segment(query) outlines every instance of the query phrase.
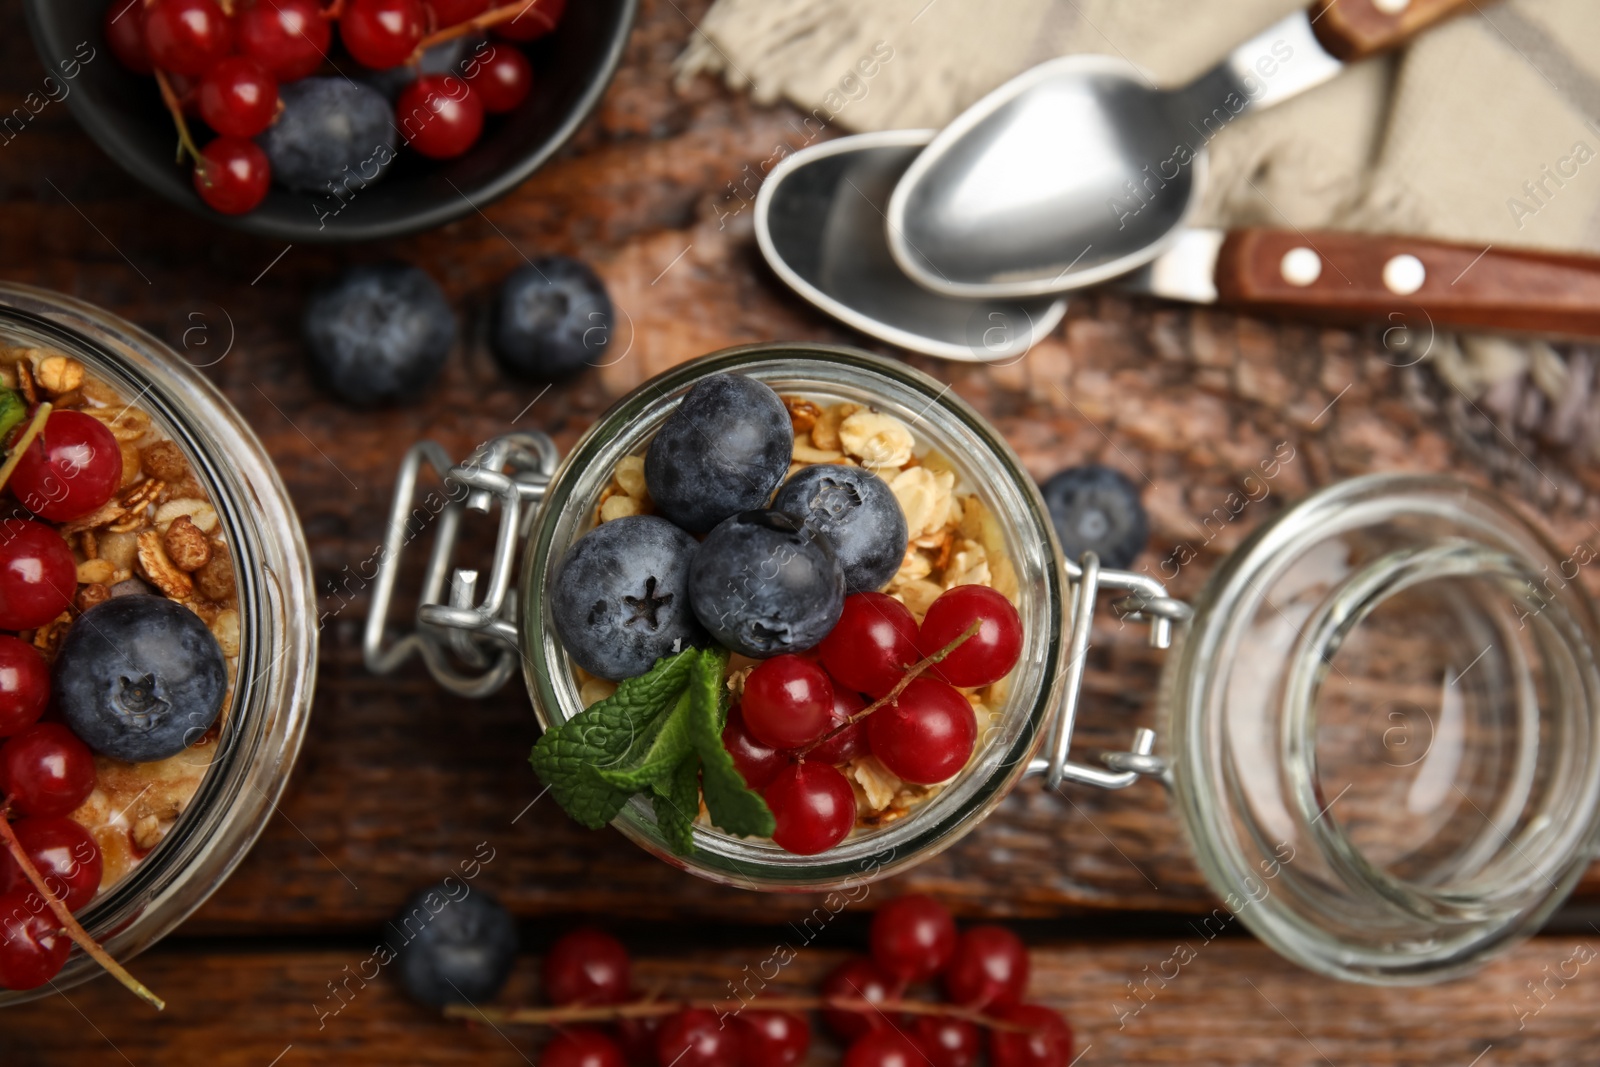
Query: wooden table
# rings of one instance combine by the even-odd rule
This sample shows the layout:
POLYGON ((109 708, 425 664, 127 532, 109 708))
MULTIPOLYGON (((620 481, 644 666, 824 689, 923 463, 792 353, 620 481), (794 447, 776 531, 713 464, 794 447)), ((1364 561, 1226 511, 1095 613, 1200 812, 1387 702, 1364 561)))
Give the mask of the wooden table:
MULTIPOLYGON (((390 679, 367 674, 358 647, 367 602, 351 569, 376 551, 398 459, 413 439, 431 435, 457 455, 514 424, 545 429, 565 448, 621 392, 672 363, 733 343, 808 338, 877 347, 815 313, 772 278, 753 247, 748 199, 760 161, 803 137, 790 108, 761 108, 704 80, 674 91, 670 66, 708 0, 647 0, 624 66, 599 113, 560 156, 511 196, 438 231, 381 246, 331 249, 276 244, 234 234, 163 203, 131 182, 53 103, 0 151, 0 276, 69 292, 115 311, 177 345, 195 323, 237 332, 229 355, 207 371, 252 423, 279 464, 305 525, 326 610, 315 717, 280 813, 236 874, 183 928, 134 967, 172 1006, 157 1017, 105 979, 4 1015, 0 1063, 84 1064, 519 1063, 532 1059, 538 1032, 446 1023, 408 1004, 384 976, 332 1014, 331 985, 366 956, 403 898, 488 843, 495 853, 481 880, 523 919, 528 950, 504 1002, 531 1002, 538 950, 581 918, 606 922, 640 951, 645 979, 673 991, 714 993, 781 942, 816 901, 714 888, 668 869, 610 832, 585 833, 544 802, 525 759, 536 729, 519 686, 476 704, 447 697, 415 666, 390 679), (307 294, 344 264, 391 257, 426 266, 462 311, 464 342, 424 404, 375 414, 353 414, 311 384, 296 324, 307 294), (483 314, 495 284, 528 256, 554 251, 584 257, 603 274, 621 311, 616 364, 547 391, 507 380, 483 345, 483 314)), ((1537 1000, 1529 988, 1600 948, 1592 917, 1600 881, 1593 873, 1555 927, 1470 980, 1427 990, 1385 991, 1332 984, 1296 969, 1237 931, 1208 943, 1184 916, 1213 907, 1158 788, 1146 784, 1120 793, 1023 787, 979 833, 845 913, 780 976, 784 988, 803 989, 844 952, 861 950, 870 901, 911 888, 935 893, 965 916, 1013 919, 1035 947, 1035 996, 1071 1014, 1085 1063, 1472 1064, 1591 1062, 1600 1048, 1593 964, 1537 1000), (1146 983, 1184 942, 1196 957, 1163 987, 1146 983)), ((1039 477, 1071 462, 1099 459, 1147 479, 1157 558, 1188 542, 1198 554, 1172 584, 1191 596, 1217 560, 1257 524, 1314 486, 1373 469, 1459 470, 1496 483, 1542 512, 1563 545, 1589 536, 1597 474, 1579 458, 1487 424, 1423 368, 1400 369, 1373 336, 1088 295, 1075 299, 1066 324, 1017 366, 989 370, 914 359, 994 419, 1039 477), (1195 532, 1202 517, 1283 441, 1297 449, 1264 498, 1210 539, 1195 532)), ((1097 644, 1082 727, 1086 747, 1116 747, 1149 715, 1158 661, 1138 644, 1107 633, 1097 644)), ((8 112, 43 79, 13 0, 0 0, 0 111, 8 112)))

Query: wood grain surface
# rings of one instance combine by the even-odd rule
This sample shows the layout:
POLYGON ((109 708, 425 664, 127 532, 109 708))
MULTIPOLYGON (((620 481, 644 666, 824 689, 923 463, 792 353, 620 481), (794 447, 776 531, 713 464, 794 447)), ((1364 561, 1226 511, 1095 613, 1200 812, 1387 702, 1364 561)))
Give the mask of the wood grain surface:
MULTIPOLYGON (((487 840, 497 852, 483 883, 544 935, 582 916, 673 926, 689 944, 741 936, 746 924, 781 924, 810 912, 816 901, 712 888, 652 860, 611 832, 583 832, 544 799, 525 761, 536 730, 525 696, 514 686, 481 703, 446 696, 415 666, 387 679, 370 676, 359 660, 367 597, 357 572, 378 548, 395 469, 410 442, 429 435, 457 454, 512 426, 544 428, 565 448, 622 392, 671 364, 727 345, 774 339, 821 339, 889 351, 829 322, 785 290, 761 264, 749 224, 763 163, 816 135, 789 107, 759 107, 705 79, 674 87, 672 65, 709 0, 646 0, 624 66, 597 115, 559 156, 512 195, 434 233, 361 248, 286 247, 235 234, 153 198, 101 154, 54 102, 0 147, 0 277, 63 290, 130 318, 190 355, 244 413, 280 466, 310 541, 325 617, 317 701, 305 749, 276 818, 236 874, 142 969, 175 1003, 171 1015, 153 1022, 104 982, 6 1015, 0 1034, 4 1063, 108 1063, 102 1033, 135 1062, 267 1063, 288 1043, 313 1051, 303 1062, 439 1063, 465 1052, 517 1061, 498 1034, 439 1027, 378 982, 351 1019, 320 1033, 308 1003, 410 891, 449 871, 487 840), (462 315, 463 341, 437 386, 420 405, 365 415, 340 406, 311 383, 296 325, 306 296, 344 264, 392 258, 423 265, 440 281, 462 315), (603 274, 619 309, 615 364, 550 389, 505 378, 484 346, 484 313, 496 283, 529 256, 577 254, 603 274)), ((1444 387, 1414 356, 1387 349, 1378 331, 1329 330, 1089 293, 1074 298, 1065 326, 1015 366, 979 369, 912 358, 995 421, 1037 477, 1088 459, 1117 466, 1143 485, 1155 532, 1145 565, 1187 597, 1250 530, 1314 487, 1370 470, 1451 470, 1498 485, 1536 513, 1563 547, 1591 537, 1597 469, 1544 437, 1541 423, 1504 422, 1444 387), (1221 526, 1203 522, 1286 441, 1295 450, 1258 501, 1221 526)), ((1337 1061, 1470 1063, 1482 1044, 1508 1033, 1501 1002, 1544 961, 1565 958, 1565 941, 1540 942, 1478 982, 1420 993, 1333 989, 1244 941, 1208 949, 1208 978, 1184 979, 1139 1038, 1107 1032, 1108 1004, 1142 968, 1171 954, 1165 934, 1105 948, 1069 942, 1050 955, 1048 993, 1073 1009, 1103 1062, 1318 1062, 1296 1024, 1337 1061), (1294 1024, 1262 1003, 1249 975, 1294 1024)), ((1146 784, 1118 793, 1024 786, 977 833, 893 886, 934 892, 964 915, 1077 921, 1091 934, 1113 924, 1140 939, 1137 913, 1203 911, 1212 905, 1159 788, 1146 784)), ((1132 630, 1097 635, 1079 731, 1084 749, 1123 747, 1134 725, 1150 722, 1160 662, 1132 630)), ((23 33, 17 0, 0 0, 0 110, 10 112, 44 77, 23 33)), ((1593 1034, 1576 993, 1551 1006, 1524 1062, 1557 1062, 1593 1034)), ((1593 872, 1579 893, 1593 901, 1600 884, 1593 872)))

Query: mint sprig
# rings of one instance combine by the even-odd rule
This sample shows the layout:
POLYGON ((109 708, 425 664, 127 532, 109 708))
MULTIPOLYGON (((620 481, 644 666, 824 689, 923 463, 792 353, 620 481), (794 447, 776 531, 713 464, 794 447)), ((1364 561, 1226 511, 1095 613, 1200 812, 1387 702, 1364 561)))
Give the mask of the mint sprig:
POLYGON ((712 823, 731 834, 771 836, 774 821, 762 798, 746 786, 720 739, 727 712, 724 678, 728 654, 722 649, 691 649, 660 659, 648 673, 621 683, 613 695, 543 735, 529 758, 535 771, 560 806, 580 824, 596 830, 614 819, 634 794, 649 794, 660 830, 675 853, 693 852, 693 823, 698 814, 702 789, 712 823))

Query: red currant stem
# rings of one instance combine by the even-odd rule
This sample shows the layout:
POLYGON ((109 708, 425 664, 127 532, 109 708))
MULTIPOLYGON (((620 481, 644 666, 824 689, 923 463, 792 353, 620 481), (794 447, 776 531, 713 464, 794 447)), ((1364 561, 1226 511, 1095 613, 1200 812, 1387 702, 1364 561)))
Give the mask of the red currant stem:
POLYGON ((1014 1033, 1036 1033, 1038 1029, 988 1016, 977 1010, 944 1003, 917 1000, 889 999, 874 1001, 849 997, 827 997, 777 996, 751 1000, 661 1001, 639 1001, 617 1005, 574 1005, 546 1008, 480 1008, 469 1005, 448 1005, 442 1011, 449 1018, 485 1020, 494 1023, 552 1026, 666 1016, 688 1008, 709 1010, 719 1014, 736 1013, 746 1010, 789 1012, 836 1010, 859 1013, 898 1013, 952 1018, 990 1029, 1014 1033))
POLYGON ((20 843, 8 820, 0 819, 0 837, 4 837, 7 849, 37 891, 41 894, 69 937, 124 986, 159 1011, 165 1009, 165 1002, 140 982, 107 953, 81 926, 62 902, 50 889, 20 843))
POLYGON ((17 438, 0 470, 0 491, 4 488, 26 450, 42 431, 52 409, 51 402, 43 402, 38 407, 31 421, 17 438))
POLYGON ((324 17, 331 21, 336 21, 342 17, 344 6, 344 0, 334 0, 324 9, 323 13, 324 17))
POLYGON ((158 68, 154 72, 163 101, 173 117, 178 134, 179 146, 176 156, 176 162, 182 162, 186 150, 199 168, 203 166, 203 161, 190 133, 178 98, 171 85, 166 73, 158 68))
POLYGON ((533 9, 535 0, 514 0, 490 10, 473 18, 426 35, 418 43, 412 54, 407 58, 406 63, 417 62, 425 50, 443 42, 489 28, 500 23, 514 20, 526 10, 537 17, 544 18, 542 14, 533 9))
POLYGON ((978 633, 983 623, 983 619, 977 619, 961 634, 944 647, 907 668, 905 674, 890 692, 853 715, 815 741, 796 752, 796 758, 803 758, 811 751, 883 707, 894 703, 910 682, 930 667, 942 661, 964 642, 978 633))

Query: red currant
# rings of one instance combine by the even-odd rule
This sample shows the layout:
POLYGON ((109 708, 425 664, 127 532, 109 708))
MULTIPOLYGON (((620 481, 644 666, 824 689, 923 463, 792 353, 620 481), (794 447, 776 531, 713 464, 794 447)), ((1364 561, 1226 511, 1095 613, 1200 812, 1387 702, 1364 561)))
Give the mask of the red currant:
POLYGON ((938 680, 920 676, 908 684, 894 703, 879 709, 866 719, 872 753, 893 773, 909 783, 934 784, 948 780, 965 766, 973 751, 977 733, 976 716, 969 701, 958 690, 938 680))
POLYGON ((68 610, 77 587, 76 560, 60 534, 52 528, 39 522, 15 519, 0 520, 0 629, 18 631, 39 627, 68 610))
POLYGON ((294 81, 311 75, 322 65, 331 43, 332 26, 330 20, 325 17, 317 0, 260 0, 238 14, 238 35, 240 51, 258 62, 279 82, 294 81))
POLYGON ((805 1060, 811 1039, 810 1026, 804 1018, 790 1013, 779 1012, 747 1011, 737 1016, 741 1029, 740 1040, 744 1064, 754 1067, 794 1067, 805 1060))
POLYGON ((769 747, 786 750, 803 747, 818 739, 832 725, 833 689, 828 677, 815 661, 792 654, 783 654, 761 662, 746 678, 742 700, 743 713, 750 732, 769 747))
POLYGON ((630 992, 630 959, 624 946, 612 936, 594 928, 581 928, 560 938, 551 948, 544 961, 543 970, 545 996, 555 1005, 580 1004, 600 1005, 621 1003, 627 1000, 630 992))
POLYGON ((432 13, 435 27, 443 28, 464 22, 488 10, 494 0, 425 0, 425 5, 432 13))
POLYGON ((116 59, 127 69, 138 74, 149 75, 153 69, 144 36, 142 8, 142 0, 114 0, 106 11, 103 30, 107 43, 116 59))
POLYGON ((221 135, 243 138, 253 137, 267 128, 275 118, 278 101, 277 83, 259 62, 246 56, 231 56, 218 62, 203 76, 198 89, 198 107, 205 122, 221 135))
MULTIPOLYGON (((824 999, 864 1000, 874 1005, 899 996, 901 986, 882 972, 872 960, 866 957, 855 957, 840 964, 822 983, 821 994, 824 999)), ((879 1011, 858 1011, 835 1008, 823 1010, 823 1020, 830 1031, 842 1042, 852 1042, 870 1032, 887 1026, 885 1016, 879 1011)))
POLYGON ((862 592, 847 597, 838 623, 819 645, 822 662, 830 675, 844 686, 875 697, 885 696, 901 680, 906 669, 918 660, 918 627, 909 610, 893 597, 878 592, 862 592))
POLYGON ((950 589, 935 600, 925 615, 921 629, 920 649, 924 656, 932 655, 958 638, 977 621, 981 627, 939 663, 930 668, 932 673, 956 686, 975 687, 993 683, 1010 672, 1020 655, 1023 635, 1020 617, 1014 606, 1001 594, 985 586, 961 585, 950 589))
POLYGON ((92 751, 70 729, 61 723, 45 722, 35 724, 0 745, 0 798, 21 815, 44 817, 66 815, 80 806, 93 790, 97 777, 92 751))
POLYGON ((705 1009, 686 1009, 666 1018, 658 1034, 657 1053, 658 1063, 685 1067, 740 1067, 742 1056, 738 1031, 731 1025, 725 1026, 716 1013, 705 1009))
POLYGON ((972 1067, 977 1063, 981 1050, 981 1036, 977 1026, 964 1020, 938 1016, 923 1015, 916 1018, 910 1025, 908 1034, 930 1067, 972 1067))
POLYGON ((887 974, 904 982, 922 981, 938 975, 948 963, 954 951, 957 933, 953 918, 943 905, 926 895, 912 894, 891 900, 874 914, 870 929, 870 943, 873 961, 887 974))
MULTIPOLYGON (((838 765, 870 754, 867 731, 867 722, 863 720, 848 725, 838 733, 828 737, 808 753, 807 758, 820 762, 838 765)), ((860 695, 838 686, 834 686, 834 700, 828 732, 845 724, 850 717, 864 709, 867 703, 860 695)))
POLYGON ((612 1039, 600 1030, 588 1027, 574 1027, 560 1032, 546 1044, 540 1055, 539 1067, 626 1067, 622 1051, 612 1039))
POLYGON ((802 855, 818 854, 840 843, 855 825, 857 809, 853 790, 845 776, 829 764, 803 760, 780 770, 764 791, 763 796, 775 819, 774 842, 790 852, 802 855))
POLYGON ((346 49, 357 62, 372 69, 385 69, 404 64, 426 32, 426 14, 420 0, 349 0, 340 19, 340 35, 346 49))
MULTIPOLYGON (((13 829, 24 852, 44 879, 45 883, 70 911, 77 911, 93 898, 100 885, 103 869, 102 852, 86 828, 68 818, 25 818, 13 823, 13 829)), ((0 894, 32 886, 22 868, 8 852, 0 852, 0 894)))
POLYGON ((192 76, 202 75, 215 63, 231 52, 233 44, 232 26, 216 0, 151 0, 144 9, 143 33, 148 54, 155 66, 165 71, 192 76))
POLYGON ((953 1003, 985 1010, 1020 1002, 1027 984, 1030 963, 1025 947, 1017 936, 1003 927, 987 925, 969 927, 958 936, 956 948, 944 976, 945 993, 953 1003))
POLYGON ((77 410, 52 411, 40 433, 24 452, 12 475, 10 487, 23 506, 39 517, 55 522, 66 522, 89 515, 106 503, 120 486, 123 470, 121 451, 109 429, 100 420, 77 410))
POLYGON ((553 31, 563 15, 566 7, 566 0, 528 0, 522 10, 510 20, 494 25, 494 32, 505 39, 523 42, 535 40, 553 31))
POLYGON ((924 1061, 920 1052, 911 1041, 897 1030, 879 1029, 865 1035, 851 1045, 842 1061, 844 1067, 922 1067, 924 1061))
POLYGON ((739 706, 734 706, 730 711, 722 736, 722 742, 732 758, 735 766, 750 789, 762 790, 789 761, 784 753, 763 744, 750 734, 739 706))
POLYGON ((1030 1028, 1032 1032, 1024 1033, 992 1030, 989 1039, 991 1067, 1067 1067, 1072 1057, 1073 1035, 1069 1025, 1059 1013, 1041 1005, 1021 1004, 1001 1008, 993 1013, 996 1018, 1030 1028))
POLYGON ((526 57, 519 49, 505 45, 491 46, 488 52, 474 57, 467 62, 466 80, 478 96, 486 112, 496 114, 505 113, 514 109, 526 99, 532 88, 532 69, 526 57))
POLYGON ((29 888, 0 895, 0 989, 27 990, 43 985, 59 972, 67 959, 72 943, 40 894, 29 888))
MULTIPOLYGON (((34 724, 39 718, 48 702, 50 691, 49 668, 38 651, 30 644, 11 636, 0 635, 0 738, 15 735, 34 724)), ((3 781, 3 763, 0 763, 0 781, 3 781)))
POLYGON ((482 102, 465 81, 450 74, 426 74, 413 81, 401 94, 396 105, 397 121, 410 146, 422 155, 434 159, 454 158, 465 152, 476 142, 483 128, 484 114, 482 102))
POLYGON ((239 215, 253 210, 265 197, 269 189, 271 176, 269 160, 264 151, 251 140, 218 136, 201 151, 202 160, 195 166, 193 182, 197 192, 208 206, 225 215, 239 215))
POLYGON ((619 1019, 616 1028, 616 1038, 627 1062, 631 1064, 655 1064, 657 1040, 663 1019, 660 1015, 619 1019))

